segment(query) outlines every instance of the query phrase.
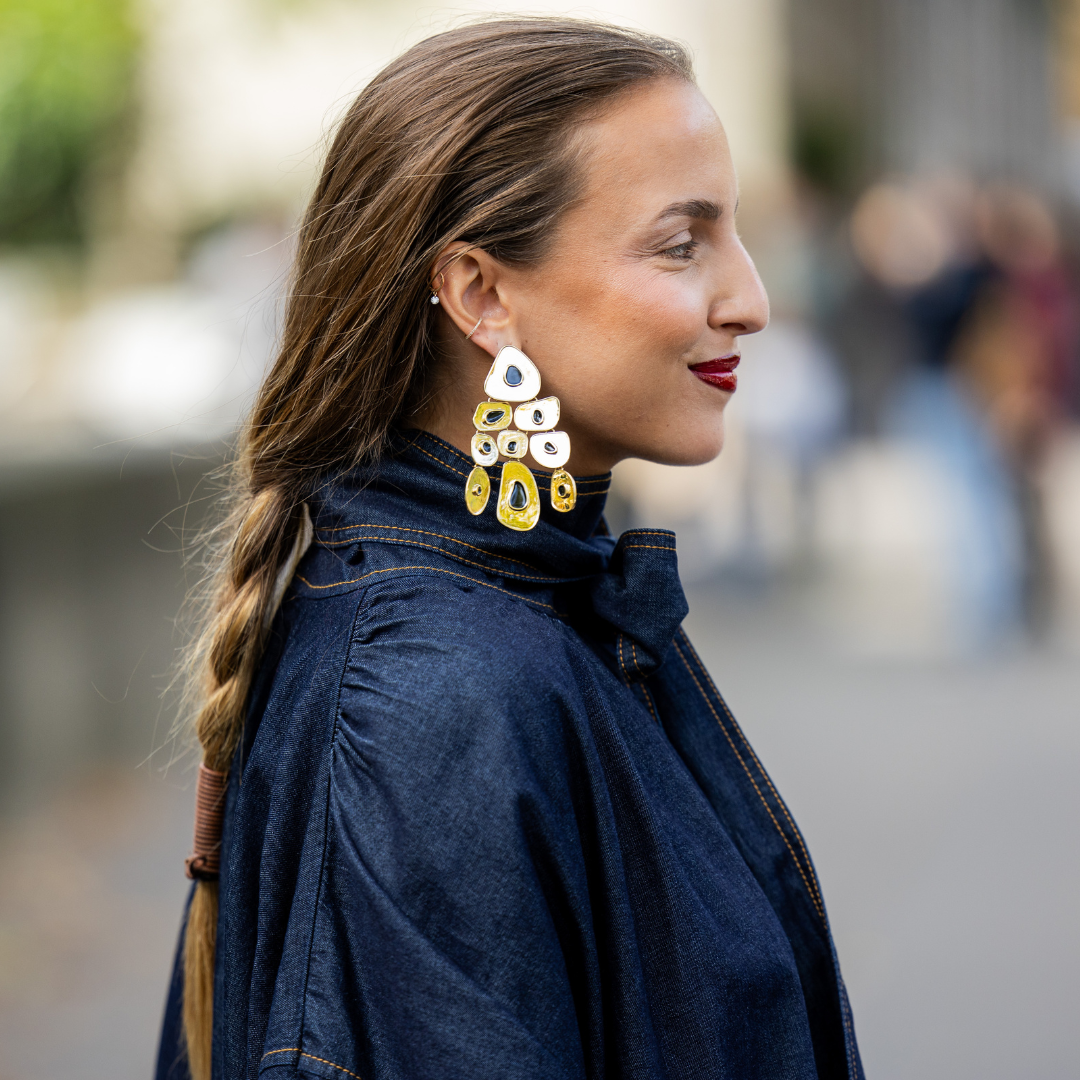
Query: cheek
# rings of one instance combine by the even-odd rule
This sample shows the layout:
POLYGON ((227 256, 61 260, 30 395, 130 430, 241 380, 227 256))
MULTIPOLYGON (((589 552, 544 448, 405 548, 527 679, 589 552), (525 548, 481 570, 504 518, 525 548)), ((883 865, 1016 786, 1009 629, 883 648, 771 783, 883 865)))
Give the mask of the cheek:
POLYGON ((660 273, 642 266, 606 267, 594 261, 571 274, 550 276, 528 323, 546 390, 561 396, 566 414, 599 434, 605 427, 664 423, 664 418, 681 413, 697 385, 687 383, 686 366, 707 328, 707 303, 689 273, 660 273))
POLYGON ((706 326, 701 300, 690 283, 677 274, 625 275, 613 282, 603 303, 599 323, 603 327, 602 364, 610 394, 619 396, 625 405, 642 415, 686 393, 686 365, 706 326))
POLYGON ((705 307, 699 292, 685 276, 673 274, 649 275, 647 282, 633 282, 633 288, 627 290, 625 332, 629 338, 650 346, 657 360, 682 361, 684 354, 698 342, 705 327, 705 307))
POLYGON ((706 327, 706 307, 699 292, 684 275, 649 272, 635 268, 606 274, 597 274, 566 303, 568 319, 563 332, 575 339, 579 357, 591 368, 604 368, 611 377, 621 380, 633 372, 637 384, 661 377, 671 366, 685 366, 685 357, 696 345, 706 327))
POLYGON ((701 287, 688 272, 658 272, 655 267, 636 262, 605 263, 603 259, 581 259, 563 267, 563 272, 548 276, 540 314, 549 329, 579 339, 618 341, 624 344, 648 340, 654 346, 664 343, 681 351, 693 346, 703 331, 708 306, 701 287))

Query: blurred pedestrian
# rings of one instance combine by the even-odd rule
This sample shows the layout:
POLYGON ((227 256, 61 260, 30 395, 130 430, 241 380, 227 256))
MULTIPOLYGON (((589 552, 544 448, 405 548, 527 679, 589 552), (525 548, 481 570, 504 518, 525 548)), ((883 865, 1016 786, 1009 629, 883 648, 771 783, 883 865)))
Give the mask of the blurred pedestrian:
POLYGON ((1076 296, 1061 255, 1058 228, 1047 205, 1031 191, 1012 185, 992 185, 982 195, 979 205, 980 238, 989 271, 969 307, 949 355, 958 375, 983 414, 1013 477, 1023 523, 1024 547, 1024 604, 1028 626, 1037 633, 1048 627, 1051 599, 1051 563, 1039 477, 1053 438, 1067 420, 1075 397, 1078 318, 1076 296))
POLYGON ((868 375, 879 390, 866 432, 898 442, 930 461, 950 497, 940 502, 949 519, 940 523, 949 555, 942 574, 948 585, 952 632, 962 647, 986 648, 1012 636, 1021 622, 1026 575, 1023 515, 1012 470, 979 399, 970 393, 958 356, 975 310, 1000 275, 979 244, 977 188, 961 176, 876 184, 861 196, 851 216, 852 243, 869 283, 852 296, 844 316, 865 323, 861 339, 848 336, 848 368, 856 390, 881 354, 893 357, 886 377, 868 375), (868 321, 859 311, 859 295, 874 295, 878 319, 868 321))

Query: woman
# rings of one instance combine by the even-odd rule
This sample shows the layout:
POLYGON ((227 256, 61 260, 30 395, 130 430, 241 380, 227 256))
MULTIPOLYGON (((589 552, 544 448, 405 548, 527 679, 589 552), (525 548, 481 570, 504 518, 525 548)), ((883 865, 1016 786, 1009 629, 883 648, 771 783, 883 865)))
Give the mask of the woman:
POLYGON ((337 133, 303 227, 280 355, 261 391, 242 443, 236 508, 204 643, 206 697, 195 722, 202 749, 191 907, 163 1030, 158 1077, 468 1078, 861 1077, 850 1017, 813 868, 792 820, 679 627, 687 609, 677 575, 673 534, 646 529, 609 538, 601 515, 611 466, 630 455, 675 465, 705 462, 718 454, 740 337, 765 326, 768 301, 734 229, 736 182, 720 122, 695 87, 685 51, 669 42, 585 22, 511 19, 464 27, 426 40, 387 67, 359 96, 337 133))

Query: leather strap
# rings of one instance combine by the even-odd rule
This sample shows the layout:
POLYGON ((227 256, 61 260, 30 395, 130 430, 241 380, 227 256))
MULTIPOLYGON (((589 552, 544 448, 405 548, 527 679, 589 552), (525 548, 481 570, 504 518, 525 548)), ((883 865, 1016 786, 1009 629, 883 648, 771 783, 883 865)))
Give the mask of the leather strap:
POLYGON ((192 880, 217 881, 220 871, 220 853, 224 814, 225 799, 229 773, 210 770, 200 762, 196 788, 196 808, 192 854, 185 860, 186 876, 192 880))

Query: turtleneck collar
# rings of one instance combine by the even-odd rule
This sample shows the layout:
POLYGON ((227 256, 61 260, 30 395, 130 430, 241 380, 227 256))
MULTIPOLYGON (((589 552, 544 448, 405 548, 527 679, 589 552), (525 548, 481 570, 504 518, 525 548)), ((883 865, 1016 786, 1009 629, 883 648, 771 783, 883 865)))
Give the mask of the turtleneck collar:
MULTIPOLYGON (((550 507, 549 474, 535 471, 542 506, 540 520, 531 531, 508 530, 496 518, 493 499, 481 516, 471 516, 464 502, 465 484, 474 462, 451 445, 425 432, 412 430, 394 434, 388 451, 377 464, 337 477, 323 486, 312 501, 316 543, 338 549, 353 536, 357 543, 376 541, 432 549, 468 565, 528 587, 582 582, 577 597, 616 632, 615 645, 624 674, 631 679, 644 677, 658 666, 688 609, 678 576, 674 534, 666 530, 630 530, 615 543, 602 517, 611 474, 577 478, 578 495, 575 509, 563 514, 550 507)), ((495 491, 501 479, 501 465, 488 468, 495 491)))
POLYGON ((533 529, 523 533, 506 528, 495 518, 495 497, 501 478, 501 465, 488 467, 494 494, 483 514, 474 517, 467 510, 464 497, 466 481, 474 462, 445 441, 423 431, 410 430, 393 434, 388 452, 374 465, 334 479, 321 491, 314 521, 317 534, 331 528, 360 524, 432 530, 438 539, 471 545, 500 563, 525 563, 557 581, 584 577, 601 572, 614 546, 602 517, 612 474, 577 478, 578 495, 575 509, 564 514, 550 506, 550 474, 534 470, 541 499, 541 519, 533 529))

